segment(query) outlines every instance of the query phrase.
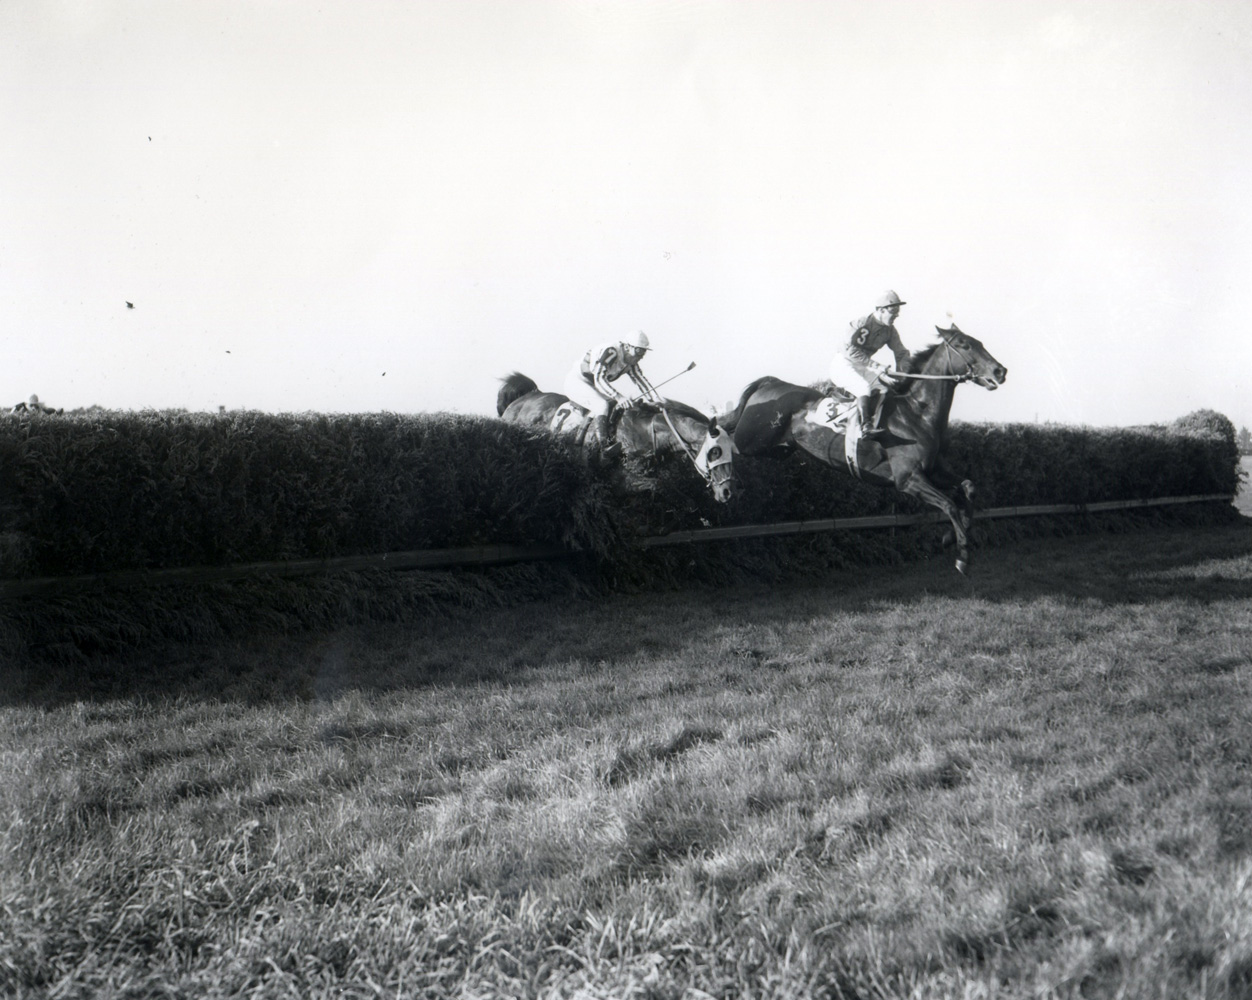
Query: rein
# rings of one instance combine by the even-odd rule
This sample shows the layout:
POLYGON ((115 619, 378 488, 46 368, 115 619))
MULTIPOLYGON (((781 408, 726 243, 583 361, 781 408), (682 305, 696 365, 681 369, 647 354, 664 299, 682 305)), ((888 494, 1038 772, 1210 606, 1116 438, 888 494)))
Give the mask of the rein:
MULTIPOLYGON (((706 482, 711 482, 712 478, 711 470, 707 472, 700 467, 698 460, 698 451, 693 450, 679 433, 664 406, 657 406, 671 431, 698 472, 706 482)), ((653 432, 653 450, 656 451, 655 432, 653 432)))
POLYGON ((944 375, 913 373, 907 373, 889 369, 887 374, 902 378, 915 379, 953 381, 958 384, 974 378, 973 365, 963 354, 952 346, 945 338, 944 346, 949 355, 955 354, 968 367, 965 372, 958 374, 948 374, 944 375))
MULTIPOLYGON (((682 450, 697 471, 707 484, 713 484, 712 463, 707 470, 701 467, 699 460, 700 450, 691 446, 679 432, 666 407, 657 404, 658 409, 682 450)), ((654 454, 658 452, 655 419, 648 425, 654 454)), ((719 466, 725 462, 718 462, 719 466)))
POLYGON ((888 369, 887 374, 891 376, 906 379, 937 380, 953 381, 958 383, 970 380, 973 376, 972 372, 967 372, 960 374, 937 375, 933 374, 907 373, 892 369, 888 369))

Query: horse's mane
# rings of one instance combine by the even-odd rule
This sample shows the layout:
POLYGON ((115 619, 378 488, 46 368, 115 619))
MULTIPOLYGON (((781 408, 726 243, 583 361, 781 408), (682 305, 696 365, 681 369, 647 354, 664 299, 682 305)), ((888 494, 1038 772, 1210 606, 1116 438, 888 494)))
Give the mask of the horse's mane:
POLYGON ((709 417, 689 404, 674 400, 666 400, 665 408, 672 414, 684 415, 705 423, 709 423, 709 417))
POLYGON ((943 347, 943 341, 938 341, 919 350, 911 354, 903 370, 908 373, 916 373, 921 371, 923 367, 930 359, 938 348, 943 347))
MULTIPOLYGON (((613 419, 616 424, 629 418, 635 428, 646 428, 652 419, 660 414, 660 409, 654 406, 635 406, 615 408, 613 419)), ((710 424, 710 418, 689 404, 673 400, 667 399, 664 408, 672 418, 684 417, 705 425, 710 424)))

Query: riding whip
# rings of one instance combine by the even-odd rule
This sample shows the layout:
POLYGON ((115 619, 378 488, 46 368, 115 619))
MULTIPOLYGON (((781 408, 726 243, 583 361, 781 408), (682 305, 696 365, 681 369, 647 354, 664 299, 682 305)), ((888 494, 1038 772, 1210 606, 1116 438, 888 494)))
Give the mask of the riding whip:
POLYGON ((631 400, 632 403, 646 395, 650 392, 658 395, 656 389, 670 382, 693 369, 696 365, 696 361, 692 361, 686 368, 674 375, 655 385, 651 384, 640 372, 635 380, 640 387, 645 390, 643 394, 631 400))

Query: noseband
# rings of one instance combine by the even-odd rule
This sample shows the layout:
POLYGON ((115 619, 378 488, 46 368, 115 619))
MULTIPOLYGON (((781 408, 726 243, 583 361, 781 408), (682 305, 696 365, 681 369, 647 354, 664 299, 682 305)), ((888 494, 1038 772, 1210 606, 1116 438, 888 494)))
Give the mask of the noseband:
MULTIPOLYGON (((716 467, 733 461, 728 451, 724 459, 715 463, 708 463, 706 468, 701 466, 699 459, 702 449, 693 449, 678 431, 667 410, 664 406, 657 406, 674 436, 697 471, 708 485, 713 483, 712 469, 716 467)), ((656 443, 655 422, 651 425, 654 454, 657 450, 656 443)))
POLYGON ((962 373, 951 376, 952 380, 958 383, 969 380, 974 377, 974 365, 967 356, 953 346, 947 338, 943 338, 945 347, 950 356, 954 354, 966 365, 966 371, 962 373))

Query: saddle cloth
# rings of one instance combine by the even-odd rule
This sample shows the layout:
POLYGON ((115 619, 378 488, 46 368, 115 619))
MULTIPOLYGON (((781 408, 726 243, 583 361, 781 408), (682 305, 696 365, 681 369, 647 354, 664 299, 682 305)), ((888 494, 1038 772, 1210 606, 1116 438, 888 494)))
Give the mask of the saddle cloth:
POLYGON ((833 431, 844 435, 845 457, 849 470, 855 477, 860 478, 860 469, 858 459, 858 448, 862 435, 860 408, 856 397, 847 398, 843 397, 826 396, 815 402, 808 418, 810 422, 827 427, 833 431))
POLYGON ((554 434, 560 433, 567 421, 571 422, 568 431, 573 432, 578 429, 577 425, 587 416, 587 411, 571 401, 566 401, 555 410, 550 422, 549 429, 554 434))

